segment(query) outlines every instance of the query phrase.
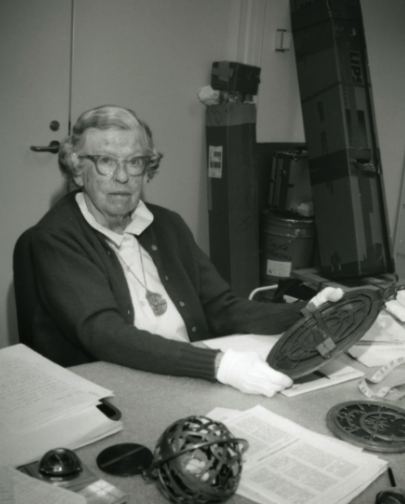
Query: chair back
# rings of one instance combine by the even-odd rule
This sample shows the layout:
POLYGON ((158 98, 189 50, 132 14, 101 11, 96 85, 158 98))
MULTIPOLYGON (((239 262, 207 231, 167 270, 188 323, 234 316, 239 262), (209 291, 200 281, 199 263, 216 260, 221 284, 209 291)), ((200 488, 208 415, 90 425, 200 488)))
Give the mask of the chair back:
POLYGON ((29 228, 18 239, 14 249, 13 262, 14 289, 16 305, 18 328, 20 342, 31 348, 33 347, 33 335, 32 333, 33 321, 38 300, 31 250, 31 237, 33 228, 29 228))

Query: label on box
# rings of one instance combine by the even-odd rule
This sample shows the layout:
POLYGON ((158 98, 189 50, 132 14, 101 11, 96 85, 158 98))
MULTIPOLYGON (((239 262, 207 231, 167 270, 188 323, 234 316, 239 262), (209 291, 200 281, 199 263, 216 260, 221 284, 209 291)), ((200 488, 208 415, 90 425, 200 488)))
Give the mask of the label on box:
POLYGON ((267 263, 266 274, 274 276, 287 277, 289 277, 291 272, 292 263, 290 262, 286 262, 271 260, 267 260, 267 263))
POLYGON ((223 154, 223 146, 214 146, 210 145, 208 155, 208 176, 211 178, 222 178, 223 154))

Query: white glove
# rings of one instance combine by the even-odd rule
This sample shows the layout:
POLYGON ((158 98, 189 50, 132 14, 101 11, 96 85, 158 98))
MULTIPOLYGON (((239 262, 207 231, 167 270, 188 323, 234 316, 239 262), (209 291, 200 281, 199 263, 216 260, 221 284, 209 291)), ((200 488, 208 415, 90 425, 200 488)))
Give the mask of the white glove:
POLYGON ((311 311, 317 308, 324 303, 328 301, 335 302, 341 299, 344 293, 341 288, 326 287, 311 299, 306 307, 311 311))
POLYGON ((257 353, 252 351, 246 352, 239 352, 229 348, 224 354, 220 363, 217 374, 217 380, 224 384, 230 385, 247 394, 260 394, 271 397, 285 388, 292 386, 293 382, 291 378, 271 368, 257 353))

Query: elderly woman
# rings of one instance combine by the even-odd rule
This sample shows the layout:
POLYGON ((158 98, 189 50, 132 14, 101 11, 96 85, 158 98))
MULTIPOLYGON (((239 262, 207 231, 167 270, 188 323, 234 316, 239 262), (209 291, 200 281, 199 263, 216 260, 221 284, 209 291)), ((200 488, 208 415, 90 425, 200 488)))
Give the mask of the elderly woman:
MULTIPOLYGON (((73 134, 61 145, 59 160, 61 169, 80 189, 63 197, 40 221, 31 231, 31 248, 38 294, 38 302, 32 328, 35 350, 64 366, 102 360, 150 372, 215 380, 235 387, 247 393, 257 393, 271 396, 292 383, 290 378, 272 369, 254 352, 219 351, 191 344, 209 338, 238 333, 279 334, 299 320, 303 302, 290 305, 261 303, 236 297, 195 242, 189 229, 178 214, 158 206, 144 203, 141 197, 144 186, 155 174, 162 156, 155 149, 150 128, 130 110, 114 106, 101 106, 83 113, 73 128, 73 134)), ((342 294, 333 289, 326 297, 337 299, 342 294)))

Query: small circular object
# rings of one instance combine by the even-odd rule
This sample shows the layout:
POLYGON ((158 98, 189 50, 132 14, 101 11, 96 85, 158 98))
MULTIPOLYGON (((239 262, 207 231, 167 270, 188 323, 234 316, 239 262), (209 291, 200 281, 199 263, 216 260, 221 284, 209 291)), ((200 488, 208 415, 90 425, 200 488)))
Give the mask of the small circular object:
POLYGON ((154 452, 154 461, 149 470, 144 473, 145 479, 156 479, 163 495, 172 502, 180 504, 192 504, 217 503, 222 502, 235 493, 240 480, 242 468, 242 456, 248 446, 248 441, 235 438, 224 424, 202 416, 192 416, 177 421, 168 427, 159 438, 154 452))
POLYGON ((58 131, 60 127, 60 123, 56 120, 55 120, 51 121, 51 122, 49 126, 52 131, 58 131))
POLYGON ((327 415, 327 426, 334 435, 343 440, 370 451, 384 452, 388 452, 392 453, 405 451, 405 409, 399 407, 390 403, 381 401, 347 401, 339 404, 330 409, 327 415))
POLYGON ((121 444, 113 445, 103 450, 97 457, 97 464, 100 469, 110 474, 118 476, 130 476, 142 473, 146 469, 149 467, 153 460, 153 454, 148 448, 142 445, 133 443, 123 443, 121 444))
POLYGON ((50 478, 57 478, 70 479, 76 477, 82 470, 82 465, 78 456, 71 450, 64 448, 59 448, 48 451, 44 454, 39 463, 39 472, 43 475, 50 478))
POLYGON ((395 487, 396 488, 391 488, 387 490, 382 491, 377 494, 376 500, 376 504, 405 504, 405 490, 401 488, 395 487))
POLYGON ((373 324, 379 313, 382 306, 382 294, 378 289, 362 288, 347 292, 338 302, 325 302, 312 313, 308 312, 306 317, 302 319, 287 330, 274 346, 267 357, 267 362, 272 368, 285 374, 294 379, 310 374, 340 355, 357 342, 373 324))

